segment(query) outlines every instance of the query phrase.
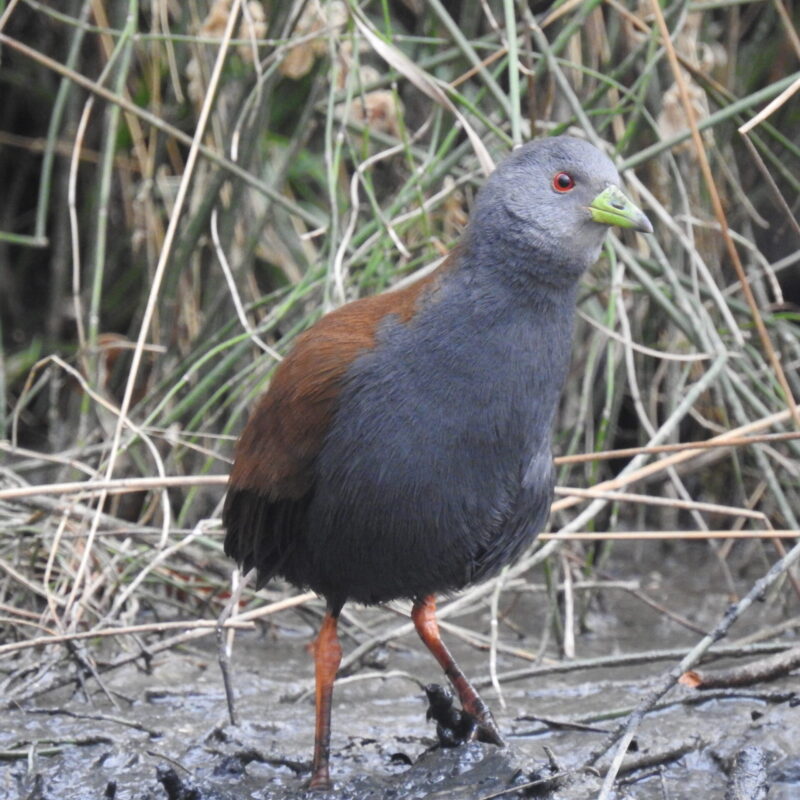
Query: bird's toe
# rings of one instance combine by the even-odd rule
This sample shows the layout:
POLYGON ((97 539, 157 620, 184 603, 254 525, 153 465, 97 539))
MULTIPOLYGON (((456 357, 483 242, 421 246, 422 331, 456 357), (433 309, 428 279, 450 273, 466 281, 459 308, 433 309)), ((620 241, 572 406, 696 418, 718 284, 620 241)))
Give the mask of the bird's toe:
POLYGON ((505 746, 505 742, 489 708, 478 696, 475 701, 465 711, 473 717, 476 723, 475 730, 475 738, 479 741, 503 747, 505 746))
POLYGON ((488 712, 488 718, 477 720, 476 731, 476 736, 477 740, 483 742, 495 745, 501 747, 505 747, 505 742, 490 712, 488 712))

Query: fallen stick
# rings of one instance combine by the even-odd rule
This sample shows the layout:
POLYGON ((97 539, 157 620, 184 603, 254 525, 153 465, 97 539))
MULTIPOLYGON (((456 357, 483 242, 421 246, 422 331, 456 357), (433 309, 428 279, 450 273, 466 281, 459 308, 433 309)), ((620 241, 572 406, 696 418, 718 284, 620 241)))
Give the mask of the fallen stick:
POLYGON ((769 656, 747 664, 728 669, 708 672, 693 670, 686 671, 679 679, 679 683, 690 688, 705 689, 746 686, 777 679, 783 677, 800 666, 800 645, 789 650, 769 656))

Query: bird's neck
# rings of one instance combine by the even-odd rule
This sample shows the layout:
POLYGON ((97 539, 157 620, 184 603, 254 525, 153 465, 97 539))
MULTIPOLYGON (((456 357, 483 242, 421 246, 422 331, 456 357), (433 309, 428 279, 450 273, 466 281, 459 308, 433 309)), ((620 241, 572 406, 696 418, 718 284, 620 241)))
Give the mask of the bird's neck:
POLYGON ((434 341, 451 362, 460 361, 459 370, 472 374, 476 383, 483 383, 488 394, 506 391, 509 400, 535 397, 545 406, 554 408, 566 375, 570 358, 577 281, 555 286, 536 282, 530 275, 516 279, 515 274, 525 272, 524 255, 507 255, 503 263, 503 278, 484 256, 477 260, 475 252, 465 248, 452 269, 443 277, 439 290, 430 297, 430 303, 420 322, 429 340, 434 341))
POLYGON ((462 238, 462 246, 467 257, 466 261, 476 265, 491 265, 514 290, 538 299, 559 302, 563 296, 574 297, 575 288, 582 275, 599 257, 606 230, 602 225, 579 226, 567 236, 554 234, 552 221, 547 215, 537 218, 523 217, 498 210, 499 203, 479 203, 473 211, 471 220, 462 238))
POLYGON ((576 265, 554 254, 544 253, 538 248, 523 244, 515 237, 496 236, 490 242, 470 236, 467 230, 452 277, 453 282, 462 286, 462 290, 483 308, 494 307, 493 313, 507 314, 525 310, 544 324, 552 324, 559 319, 567 321, 570 326, 574 311, 579 280, 585 269, 585 265, 576 265))
POLYGON ((502 280, 486 255, 464 248, 433 302, 445 306, 436 311, 431 307, 428 322, 435 331, 432 337, 447 360, 436 368, 458 370, 467 377, 464 393, 472 393, 475 407, 492 408, 495 418, 512 427, 519 423, 519 436, 538 439, 527 444, 531 450, 549 451, 551 426, 570 361, 577 280, 553 285, 537 281, 531 276, 526 260, 531 254, 517 252, 494 255, 495 260, 503 259, 502 280), (536 416, 535 425, 527 418, 536 416))

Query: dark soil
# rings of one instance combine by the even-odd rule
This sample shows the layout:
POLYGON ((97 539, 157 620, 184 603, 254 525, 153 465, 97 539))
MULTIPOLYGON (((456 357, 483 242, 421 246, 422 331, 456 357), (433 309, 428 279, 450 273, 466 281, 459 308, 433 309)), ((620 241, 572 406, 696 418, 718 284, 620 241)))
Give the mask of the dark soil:
MULTIPOLYGON (((289 611, 259 631, 237 634, 233 663, 240 726, 230 726, 213 640, 157 656, 147 672, 139 662, 109 673, 103 680, 108 695, 91 679, 84 691, 60 690, 43 696, 29 706, 0 712, 0 798, 163 800, 338 798, 356 800, 406 798, 478 798, 531 796, 574 800, 597 797, 609 756, 598 762, 599 773, 578 769, 658 677, 677 662, 677 657, 624 666, 600 666, 503 682, 504 709, 492 688, 481 689, 509 743, 504 749, 475 742, 455 749, 438 747, 434 723, 427 721, 424 683, 443 680, 436 665, 413 635, 402 637, 338 684, 334 696, 332 767, 335 789, 328 793, 307 793, 313 731, 312 664, 306 648, 314 633, 309 618, 289 611)), ((648 715, 623 763, 615 797, 728 799, 732 764, 750 754, 762 759, 769 794, 753 795, 778 800, 800 797, 800 708, 795 699, 797 678, 789 676, 768 684, 705 693, 678 686, 666 698, 666 706, 648 715)), ((594 599, 577 642, 577 660, 689 646, 701 637, 623 591, 606 589, 594 599)), ((624 546, 617 549, 616 577, 627 580, 638 577, 646 594, 704 629, 711 628, 730 600, 712 560, 701 546, 690 548, 693 569, 652 549, 653 562, 623 560, 624 546)), ((528 592, 517 596, 511 619, 524 638, 502 630, 502 641, 535 652, 543 626, 544 595, 528 592)), ((740 638, 783 620, 797 601, 786 588, 779 598, 770 598, 733 631, 740 638)), ((444 632, 462 666, 478 681, 489 673, 487 654, 444 632)), ((397 622, 386 609, 353 609, 360 624, 376 627, 397 622)), ((477 631, 488 632, 488 610, 447 621, 477 631)), ((527 666, 526 662, 500 654, 498 672, 527 666)), ((744 663, 747 659, 728 659, 707 665, 707 669, 744 663)), ((751 566, 743 565, 744 588, 752 584, 751 566)), ((362 641, 367 635, 345 621, 343 626, 362 641)), ((548 653, 540 664, 558 664, 557 653, 548 653)), ((792 630, 781 641, 797 642, 792 630)), ((343 637, 346 653, 354 640, 343 637)))

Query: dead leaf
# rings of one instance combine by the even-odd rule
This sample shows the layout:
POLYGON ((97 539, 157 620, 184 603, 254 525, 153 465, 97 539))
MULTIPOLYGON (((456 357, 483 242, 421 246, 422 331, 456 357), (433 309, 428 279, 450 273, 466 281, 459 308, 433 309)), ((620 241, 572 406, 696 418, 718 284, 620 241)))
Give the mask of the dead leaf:
POLYGON ((679 683, 690 688, 696 688, 702 684, 702 677, 695 671, 691 670, 686 672, 679 678, 678 683, 679 683))

